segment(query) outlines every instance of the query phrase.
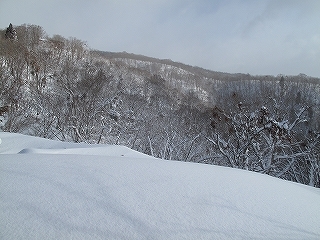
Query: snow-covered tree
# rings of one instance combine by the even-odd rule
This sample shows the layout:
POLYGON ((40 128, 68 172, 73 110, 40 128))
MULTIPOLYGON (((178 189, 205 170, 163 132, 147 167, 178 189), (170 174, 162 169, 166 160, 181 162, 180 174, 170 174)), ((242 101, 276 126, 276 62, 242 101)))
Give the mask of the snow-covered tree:
POLYGON ((230 114, 218 108, 213 108, 213 118, 211 124, 213 131, 211 136, 206 139, 212 143, 221 155, 226 161, 228 166, 266 173, 278 177, 305 183, 312 180, 313 184, 315 180, 302 178, 296 175, 301 171, 308 172, 304 175, 310 175, 314 179, 314 172, 317 167, 317 162, 310 148, 318 141, 316 137, 313 144, 308 144, 306 149, 305 142, 307 140, 306 135, 302 136, 298 133, 302 130, 306 130, 303 125, 308 119, 307 111, 308 107, 302 107, 295 112, 295 118, 289 121, 289 116, 279 109, 278 103, 273 99, 271 107, 263 106, 254 112, 246 111, 241 102, 237 113, 230 114))

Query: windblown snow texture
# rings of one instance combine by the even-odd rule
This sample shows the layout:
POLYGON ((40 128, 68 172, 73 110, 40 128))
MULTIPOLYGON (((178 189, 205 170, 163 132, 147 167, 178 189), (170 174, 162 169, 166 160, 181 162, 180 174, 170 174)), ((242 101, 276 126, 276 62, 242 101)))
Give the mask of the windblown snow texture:
POLYGON ((0 239, 130 239, 320 239, 320 193, 318 189, 252 172, 216 166, 156 159, 121 146, 92 145, 65 143, 9 133, 0 133, 1 142, 0 147, 0 239))

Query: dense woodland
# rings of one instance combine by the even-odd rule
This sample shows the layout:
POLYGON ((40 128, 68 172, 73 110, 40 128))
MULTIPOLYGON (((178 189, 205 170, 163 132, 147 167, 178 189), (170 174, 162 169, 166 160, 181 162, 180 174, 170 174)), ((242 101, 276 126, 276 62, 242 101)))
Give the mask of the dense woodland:
POLYGON ((90 49, 85 42, 75 38, 65 38, 59 35, 49 37, 40 26, 31 25, 11 26, 0 31, 0 127, 2 131, 15 132, 64 141, 83 142, 95 144, 122 144, 141 152, 160 158, 220 165, 250 170, 313 186, 320 187, 320 79, 301 74, 297 76, 254 76, 247 74, 232 74, 211 71, 167 60, 161 60, 133 54, 103 52, 90 49))

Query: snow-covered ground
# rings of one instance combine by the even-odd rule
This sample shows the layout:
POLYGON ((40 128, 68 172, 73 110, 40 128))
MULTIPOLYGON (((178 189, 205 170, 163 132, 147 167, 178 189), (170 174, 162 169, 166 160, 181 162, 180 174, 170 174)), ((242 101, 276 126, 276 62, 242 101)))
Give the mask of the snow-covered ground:
POLYGON ((201 164, 162 160, 153 158, 121 146, 92 145, 65 143, 16 134, 0 132, 0 239, 127 239, 287 239, 320 239, 320 190, 303 185, 274 178, 266 175, 235 169, 201 164))

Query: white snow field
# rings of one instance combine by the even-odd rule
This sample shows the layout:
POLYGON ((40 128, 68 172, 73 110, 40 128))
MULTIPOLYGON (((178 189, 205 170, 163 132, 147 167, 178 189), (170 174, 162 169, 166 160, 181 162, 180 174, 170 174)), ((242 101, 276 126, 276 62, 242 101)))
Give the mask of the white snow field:
POLYGON ((316 239, 320 240, 320 189, 282 180, 258 173, 210 165, 156 159, 121 146, 93 145, 66 143, 16 134, 0 132, 0 239, 33 239, 151 239, 316 239))

